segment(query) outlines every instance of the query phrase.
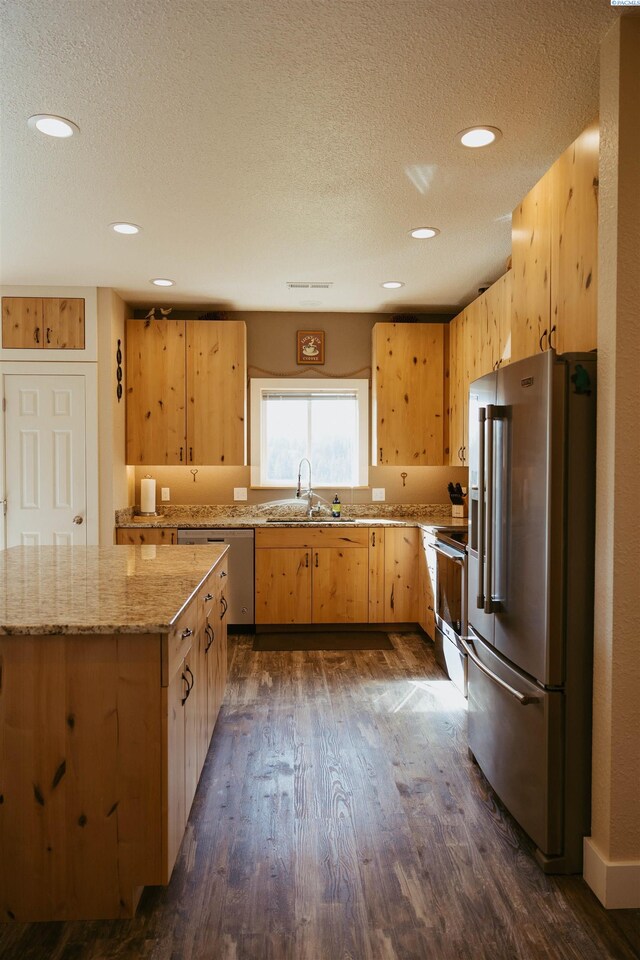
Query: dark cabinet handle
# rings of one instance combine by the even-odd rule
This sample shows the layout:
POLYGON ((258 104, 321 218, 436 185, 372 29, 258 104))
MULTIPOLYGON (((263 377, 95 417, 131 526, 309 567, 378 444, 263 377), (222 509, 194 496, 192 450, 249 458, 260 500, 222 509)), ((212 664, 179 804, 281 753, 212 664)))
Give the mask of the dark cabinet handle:
POLYGON ((189 688, 189 694, 193 688, 195 684, 195 679, 193 674, 190 668, 186 663, 185 665, 185 671, 189 674, 191 678, 191 682, 189 688))
POLYGON ((207 654, 214 641, 214 632, 212 626, 208 623, 205 628, 205 632, 208 638, 208 642, 205 648, 205 654, 207 654))
POLYGON ((383 459, 383 449, 384 448, 380 447, 380 461, 384 460, 383 459))
POLYGON ((39 335, 40 329, 39 327, 35 327, 34 332, 34 339, 36 343, 40 343, 39 335))
POLYGON ((309 554, 307 553, 305 553, 305 567, 308 568, 309 566, 309 554))
POLYGON ((190 445, 189 450, 189 461, 192 462, 193 462, 193 455, 192 448, 190 445))
POLYGON ((193 631, 192 629, 188 627, 183 630, 182 635, 182 639, 185 639, 193 635, 193 631))
POLYGON ((555 332, 556 334, 556 325, 554 324, 551 328, 549 334, 548 341, 550 350, 551 349, 556 349, 555 345, 552 341, 552 337, 555 332))
POLYGON ((171 544, 174 544, 174 541, 175 535, 173 531, 171 534, 171 544))
POLYGON ((182 445, 179 449, 179 459, 181 463, 183 460, 183 448, 182 445))
MULTIPOLYGON (((184 692, 184 696, 180 699, 183 706, 186 702, 190 694, 193 685, 189 683, 189 681, 184 671, 181 677, 181 679, 185 682, 186 686, 186 690, 184 692)), ((191 673, 188 667, 186 669, 191 673)))
POLYGON ((46 343, 49 344, 50 344, 51 340, 50 339, 51 328, 46 327, 46 343))
POLYGON ((539 344, 540 351, 543 352, 547 349, 544 345, 543 347, 543 342, 547 337, 548 339, 548 332, 546 328, 545 329, 540 337, 539 344))
POLYGON ((319 556, 317 551, 315 554, 315 567, 318 568, 319 563, 318 565, 319 556))
POLYGON ((222 610, 220 614, 220 620, 221 618, 222 620, 226 613, 228 608, 228 604, 225 597, 221 597, 220 601, 222 608, 222 610))
POLYGON ((375 547, 375 531, 372 531, 371 538, 371 546, 374 547, 375 547))

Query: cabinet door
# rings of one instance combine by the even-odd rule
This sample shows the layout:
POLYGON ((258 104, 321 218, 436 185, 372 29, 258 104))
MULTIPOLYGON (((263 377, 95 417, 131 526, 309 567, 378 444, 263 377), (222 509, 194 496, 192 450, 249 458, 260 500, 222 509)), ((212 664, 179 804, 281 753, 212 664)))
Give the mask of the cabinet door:
POLYGON ((373 398, 373 440, 372 449, 374 465, 442 465, 444 461, 444 332, 442 324, 412 324, 378 323, 373 328, 372 392, 373 398))
POLYGON ((433 546, 436 537, 424 531, 419 531, 420 551, 419 555, 420 577, 419 624, 432 640, 435 632, 435 557, 433 546))
POLYGON ((368 594, 369 578, 368 549, 363 547, 336 547, 314 549, 313 554, 312 585, 312 623, 363 623, 368 621, 368 594))
POLYGON ((155 528, 148 527, 144 528, 118 528, 116 531, 116 543, 119 545, 134 544, 132 545, 149 544, 154 544, 158 545, 173 544, 177 543, 177 528, 155 528))
POLYGON ((376 527, 368 529, 369 541, 369 622, 374 623, 384 622, 385 602, 384 571, 385 569, 384 558, 385 532, 383 528, 376 527))
POLYGON ((548 172, 525 197, 513 213, 512 224, 513 303, 512 341, 511 358, 516 360, 531 356, 548 346, 551 311, 550 288, 551 255, 550 234, 550 177, 548 172))
POLYGON ((464 465, 464 432, 466 401, 465 386, 465 335, 466 311, 462 311, 450 322, 449 349, 450 353, 449 364, 450 375, 449 390, 449 436, 450 454, 449 461, 452 466, 464 465))
POLYGON ((496 282, 500 285, 499 320, 499 348, 498 365, 504 365, 512 361, 512 347, 511 343, 512 331, 513 270, 509 270, 496 282))
POLYGON ((41 298, 11 297, 2 297, 2 346, 6 348, 23 349, 42 348, 44 339, 43 332, 43 311, 41 298))
POLYGON ((43 298, 44 349, 85 349, 85 300, 81 298, 43 298))
POLYGON ((187 818, 185 799, 185 712, 183 702, 188 687, 183 661, 166 688, 167 703, 165 712, 167 755, 165 770, 166 782, 164 793, 166 805, 166 854, 164 858, 163 882, 168 883, 180 848, 187 818))
POLYGON ((226 597, 225 589, 227 582, 227 571, 226 565, 220 570, 215 570, 218 583, 218 588, 216 592, 217 600, 217 615, 218 619, 216 635, 215 652, 215 667, 214 710, 213 725, 214 725, 223 702, 226 687, 227 677, 227 617, 228 603, 226 597))
POLYGON ((385 622, 412 622, 419 620, 419 588, 420 584, 418 556, 418 528, 388 528, 385 532, 385 622))
POLYGON ((186 325, 187 335, 187 428, 188 446, 187 459, 189 463, 216 465, 244 465, 246 461, 246 324, 242 321, 188 321, 186 325))
POLYGON ((561 353, 572 351, 589 351, 597 348, 597 281, 599 132, 597 125, 592 125, 564 152, 551 169, 552 186, 551 199, 551 268, 552 325, 557 327, 552 338, 552 345, 561 353))
POLYGON ((185 376, 185 325, 183 321, 155 320, 130 321, 126 324, 126 374, 127 464, 178 464, 186 462, 185 376))
POLYGON ((184 661, 184 674, 188 687, 183 705, 185 742, 184 753, 185 797, 185 823, 188 818, 199 778, 198 761, 198 700, 200 696, 200 688, 206 684, 198 670, 198 645, 194 644, 184 661))
POLYGON ((274 623, 311 623, 311 548, 260 548, 255 550, 255 609, 256 623, 261 624, 274 623))

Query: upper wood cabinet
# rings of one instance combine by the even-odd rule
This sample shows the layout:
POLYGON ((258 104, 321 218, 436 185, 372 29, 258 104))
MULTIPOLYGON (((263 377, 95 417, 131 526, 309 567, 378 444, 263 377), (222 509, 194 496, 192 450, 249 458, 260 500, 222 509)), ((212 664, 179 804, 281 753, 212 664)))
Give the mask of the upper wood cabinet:
POLYGON ((372 464, 377 465, 440 465, 444 463, 445 332, 443 323, 376 323, 373 330, 372 367, 372 464))
POLYGON ((243 321, 147 320, 128 320, 126 332, 127 462, 133 464, 178 464, 241 465, 246 462, 246 327, 243 321))
POLYGON ((594 350, 597 345, 597 279, 599 132, 597 124, 593 124, 564 152, 551 169, 551 329, 556 326, 551 343, 559 353, 594 350))
POLYGON ((519 359, 552 347, 560 353, 593 350, 597 347, 597 264, 599 136, 597 124, 593 124, 564 152, 513 212, 512 229, 513 283, 512 359, 519 359))
POLYGON ((50 298, 4 297, 2 301, 2 347, 11 349, 85 349, 85 300, 81 298, 50 298))
POLYGON ((539 351, 548 340, 551 312, 551 237, 550 222, 551 179, 549 171, 525 197, 513 212, 512 225, 513 313, 512 336, 512 359, 519 359, 530 356, 539 351))
POLYGON ((215 465, 237 465, 246 463, 246 325, 240 321, 187 321, 187 418, 188 462, 215 465))

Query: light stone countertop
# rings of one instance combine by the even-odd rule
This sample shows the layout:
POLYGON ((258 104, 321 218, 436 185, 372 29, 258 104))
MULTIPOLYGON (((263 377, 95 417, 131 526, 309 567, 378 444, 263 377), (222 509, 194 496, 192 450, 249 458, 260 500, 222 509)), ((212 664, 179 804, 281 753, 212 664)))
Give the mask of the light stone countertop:
POLYGON ((453 518, 445 504, 372 504, 360 505, 342 504, 342 514, 344 519, 333 522, 328 514, 315 521, 304 520, 304 505, 284 506, 267 504, 251 505, 173 505, 159 508, 163 511, 160 516, 134 519, 133 508, 116 511, 116 526, 121 528, 174 527, 195 529, 252 528, 277 526, 273 521, 292 526, 352 526, 351 519, 356 525, 373 526, 419 526, 427 530, 445 527, 458 528, 467 526, 468 518, 453 518))
POLYGON ((69 634, 166 633, 207 576, 228 549, 225 545, 197 546, 178 545, 144 546, 71 546, 13 547, 0 552, 0 634, 69 634))

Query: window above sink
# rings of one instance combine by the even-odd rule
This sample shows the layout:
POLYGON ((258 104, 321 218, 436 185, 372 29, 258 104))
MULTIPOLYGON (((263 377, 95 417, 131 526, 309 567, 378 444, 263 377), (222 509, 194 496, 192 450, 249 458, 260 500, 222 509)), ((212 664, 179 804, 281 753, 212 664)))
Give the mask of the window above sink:
POLYGON ((295 488, 298 478, 298 466, 302 458, 308 458, 313 465, 313 488, 330 489, 368 485, 368 408, 369 380, 335 379, 296 379, 292 378, 264 379, 252 378, 251 386, 251 482, 253 487, 295 488))

